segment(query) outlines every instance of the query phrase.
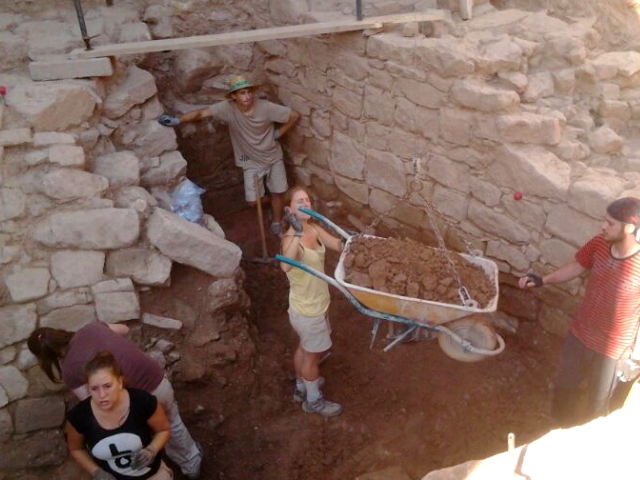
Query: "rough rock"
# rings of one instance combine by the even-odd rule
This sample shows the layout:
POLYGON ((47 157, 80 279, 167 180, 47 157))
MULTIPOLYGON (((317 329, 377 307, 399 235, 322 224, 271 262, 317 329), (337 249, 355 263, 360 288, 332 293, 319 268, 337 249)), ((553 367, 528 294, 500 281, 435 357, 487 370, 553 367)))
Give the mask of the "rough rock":
POLYGON ((104 209, 74 211, 53 213, 38 225, 32 234, 34 239, 50 247, 61 248, 100 249, 113 249, 131 246, 138 238, 140 230, 140 222, 137 214, 134 210, 128 209, 102 208, 104 209))
POLYGON ((109 187, 109 182, 105 177, 86 172, 80 170, 68 169, 60 169, 47 174, 42 181, 43 192, 48 196, 54 199, 64 202, 80 198, 98 196, 109 187))
POLYGON ((240 249, 234 244, 218 237, 203 227, 183 219, 169 212, 159 208, 155 208, 148 222, 147 229, 148 240, 165 255, 175 261, 192 266, 209 274, 221 278, 230 277, 238 267, 242 253, 240 249))
POLYGON ((58 395, 39 398, 30 398, 21 400, 16 403, 15 410, 15 419, 14 426, 16 434, 23 434, 40 430, 59 427, 64 423, 66 409, 63 397, 58 395))
POLYGON ((172 264, 171 260, 167 257, 154 250, 137 247, 110 252, 107 258, 106 267, 107 274, 113 277, 130 277, 135 283, 143 285, 164 285, 170 278, 172 264))
POLYGON ((519 95, 515 92, 498 88, 476 80, 456 80, 451 91, 451 96, 454 101, 463 106, 472 109, 487 112, 510 111, 519 105, 520 101, 519 95))
POLYGON ((150 73, 135 66, 131 66, 127 70, 126 76, 123 82, 110 91, 104 102, 102 113, 108 118, 112 119, 116 119, 122 116, 126 113, 134 106, 143 103, 157 93, 157 89, 154 78, 150 73))
POLYGON ((35 328, 37 317, 35 303, 23 305, 11 305, 0 308, 0 324, 2 327, 0 330, 0 348, 25 340, 35 328))
POLYGON ((59 287, 63 289, 92 285, 102 280, 105 260, 105 254, 101 251, 83 251, 67 250, 54 252, 51 256, 51 271, 59 287))
POLYGON ((126 151, 121 151, 101 156, 94 161, 92 170, 94 174, 100 175, 106 178, 110 187, 134 186, 139 183, 140 175, 139 160, 132 152, 126 151))
POLYGON ((53 328, 64 329, 70 331, 77 331, 84 326, 88 324, 96 321, 96 313, 94 304, 76 305, 55 309, 40 317, 40 326, 53 328))
POLYGON ((87 84, 78 83, 50 82, 43 82, 35 84, 21 84, 10 90, 6 98, 7 105, 12 107, 28 120, 36 131, 60 131, 79 125, 90 117, 101 100, 87 84))
POLYGON ((48 293, 48 287, 51 276, 47 268, 24 268, 6 276, 5 282, 10 292, 12 300, 17 303, 25 302, 43 297, 48 293))

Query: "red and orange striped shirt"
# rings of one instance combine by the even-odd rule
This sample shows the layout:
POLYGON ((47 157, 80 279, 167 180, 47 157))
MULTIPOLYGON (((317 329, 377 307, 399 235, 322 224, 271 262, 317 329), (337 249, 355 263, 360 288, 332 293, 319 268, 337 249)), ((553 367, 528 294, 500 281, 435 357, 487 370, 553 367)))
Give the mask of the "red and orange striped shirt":
POLYGON ((640 318, 640 252, 623 259, 614 258, 611 253, 611 245, 605 241, 602 235, 598 235, 585 244, 575 255, 575 259, 582 267, 590 270, 590 275, 583 300, 570 326, 570 331, 587 347, 610 358, 619 359, 634 342, 640 318))

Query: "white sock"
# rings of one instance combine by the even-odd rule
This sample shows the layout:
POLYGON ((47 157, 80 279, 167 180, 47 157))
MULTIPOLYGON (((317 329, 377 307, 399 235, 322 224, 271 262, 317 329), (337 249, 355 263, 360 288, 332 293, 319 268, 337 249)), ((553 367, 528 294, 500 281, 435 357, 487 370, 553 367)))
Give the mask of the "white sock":
POLYGON ((301 392, 306 392, 306 387, 303 379, 301 378, 296 378, 296 390, 300 391, 301 392))
POLYGON ((321 393, 319 387, 319 383, 318 379, 310 381, 303 379, 304 384, 306 388, 306 396, 307 402, 312 403, 320 399, 321 397, 321 393))

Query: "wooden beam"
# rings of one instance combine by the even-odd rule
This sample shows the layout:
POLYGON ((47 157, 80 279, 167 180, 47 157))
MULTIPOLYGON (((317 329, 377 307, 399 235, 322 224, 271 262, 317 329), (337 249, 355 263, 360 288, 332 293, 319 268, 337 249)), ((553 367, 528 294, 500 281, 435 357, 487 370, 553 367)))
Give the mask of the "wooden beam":
POLYGON ((379 28, 385 24, 391 24, 445 20, 447 17, 443 11, 430 9, 426 11, 366 18, 360 21, 350 18, 331 21, 244 31, 230 32, 208 35, 135 42, 97 46, 91 50, 75 49, 70 54, 71 59, 81 59, 167 51, 195 48, 204 48, 222 45, 227 45, 279 39, 292 38, 379 28))

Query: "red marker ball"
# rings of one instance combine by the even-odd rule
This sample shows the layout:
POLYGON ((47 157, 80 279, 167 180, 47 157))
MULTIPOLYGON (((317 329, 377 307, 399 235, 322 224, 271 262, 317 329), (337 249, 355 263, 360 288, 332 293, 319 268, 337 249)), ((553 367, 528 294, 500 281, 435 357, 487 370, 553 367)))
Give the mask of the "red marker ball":
POLYGON ((0 86, 0 94, 1 96, 5 96, 7 92, 7 90, 5 86, 0 86))
POLYGON ((517 191, 518 192, 515 192, 513 196, 516 201, 518 201, 522 199, 523 195, 521 192, 517 191))

